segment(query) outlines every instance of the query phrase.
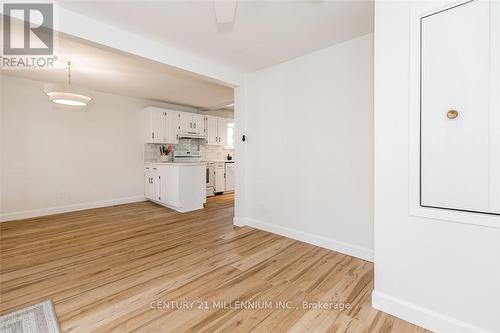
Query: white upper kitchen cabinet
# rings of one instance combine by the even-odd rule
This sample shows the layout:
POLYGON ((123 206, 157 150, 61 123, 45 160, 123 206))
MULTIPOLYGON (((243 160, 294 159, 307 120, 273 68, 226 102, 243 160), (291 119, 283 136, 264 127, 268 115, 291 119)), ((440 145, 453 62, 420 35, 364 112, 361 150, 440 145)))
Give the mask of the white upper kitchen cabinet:
POLYGON ((198 134, 204 134, 205 132, 205 116, 203 115, 197 114, 193 114, 193 128, 195 133, 198 134))
POLYGON ((152 107, 148 107, 143 111, 147 126, 146 127, 146 143, 155 143, 174 144, 178 143, 179 112, 177 111, 170 110, 152 107))
POLYGON ((421 206, 493 214, 500 214, 500 161, 499 147, 500 143, 500 107, 498 100, 500 89, 498 82, 500 62, 499 42, 500 38, 499 27, 498 3, 480 0, 468 2, 424 16, 421 20, 420 99, 420 134, 421 138, 420 155, 420 170, 421 206))
POLYGON ((192 129, 192 113, 180 112, 179 117, 179 130, 182 132, 190 132, 192 129))
POLYGON ((179 138, 178 134, 179 130, 179 116, 180 112, 171 110, 166 110, 165 117, 166 115, 166 121, 164 121, 164 133, 165 143, 176 144, 179 142, 179 138))
POLYGON ((184 133, 199 134, 204 134, 205 130, 205 126, 204 122, 205 118, 203 115, 185 112, 180 112, 179 125, 179 130, 184 133))
POLYGON ((218 119, 217 117, 207 116, 205 119, 206 138, 206 142, 204 142, 208 145, 218 145, 218 119))
POLYGON ((218 144, 225 147, 227 144, 227 125, 229 121, 229 119, 225 118, 219 118, 218 121, 218 127, 219 137, 218 144))
POLYGON ((205 122, 207 139, 206 140, 206 144, 211 145, 227 146, 227 127, 229 122, 232 122, 232 120, 227 118, 223 118, 210 116, 207 116, 205 122))

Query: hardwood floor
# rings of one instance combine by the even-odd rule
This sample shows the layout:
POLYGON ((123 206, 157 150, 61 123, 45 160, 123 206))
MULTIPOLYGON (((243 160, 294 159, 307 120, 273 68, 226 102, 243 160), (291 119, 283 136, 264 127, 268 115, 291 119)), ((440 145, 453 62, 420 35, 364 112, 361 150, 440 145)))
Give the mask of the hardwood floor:
POLYGON ((233 208, 233 195, 210 197, 204 210, 181 214, 149 202, 137 203, 56 215, 0 224, 1 250, 0 313, 4 314, 46 299, 52 298, 63 332, 170 332, 218 331, 223 332, 306 332, 426 332, 423 329, 371 308, 371 292, 373 285, 373 264, 362 260, 248 227, 240 228, 232 226, 233 208), (349 309, 305 309, 302 302, 333 307, 349 303, 349 309), (183 307, 182 301, 192 302, 183 307))

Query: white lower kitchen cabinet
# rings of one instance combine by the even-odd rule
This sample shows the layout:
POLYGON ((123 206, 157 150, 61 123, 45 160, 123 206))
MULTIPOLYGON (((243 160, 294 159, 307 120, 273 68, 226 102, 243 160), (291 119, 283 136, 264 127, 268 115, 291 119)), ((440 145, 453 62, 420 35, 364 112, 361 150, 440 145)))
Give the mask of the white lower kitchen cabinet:
POLYGON ((180 212, 186 212, 203 208, 203 205, 206 200, 206 190, 205 181, 206 163, 174 163, 147 163, 145 166, 145 197, 150 200, 167 207, 180 212))
POLYGON ((233 192, 235 188, 235 166, 234 162, 232 163, 226 163, 225 166, 225 192, 233 192))
POLYGON ((215 181, 214 192, 216 193, 220 193, 225 192, 226 188, 225 187, 225 163, 221 162, 222 163, 215 163, 214 167, 215 173, 215 181))
POLYGON ((145 187, 144 186, 145 197, 150 200, 156 200, 156 201, 160 200, 160 191, 159 176, 159 172, 158 167, 152 166, 146 166, 145 169, 144 181, 145 187))

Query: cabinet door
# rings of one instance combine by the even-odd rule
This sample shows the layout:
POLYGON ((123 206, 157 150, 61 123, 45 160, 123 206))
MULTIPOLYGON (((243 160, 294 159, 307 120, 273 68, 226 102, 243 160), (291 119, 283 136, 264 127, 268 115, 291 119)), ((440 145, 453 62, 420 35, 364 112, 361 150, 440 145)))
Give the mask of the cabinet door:
POLYGON ((227 144, 227 127, 228 119, 223 118, 219 118, 218 123, 218 135, 219 139, 218 140, 218 144, 221 146, 226 146, 227 144))
POLYGON ((489 12, 489 3, 485 1, 472 1, 422 18, 421 73, 421 204, 425 206, 484 212, 488 212, 489 200, 489 76, 490 52, 489 31, 490 27, 489 12), (455 110, 459 113, 456 119, 450 110, 455 110))
POLYGON ((203 115, 195 114, 193 114, 193 131, 197 133, 198 134, 204 134, 205 130, 204 122, 205 118, 203 115))
POLYGON ((234 187, 235 169, 235 164, 233 163, 226 163, 225 189, 226 193, 228 191, 234 191, 234 187))
POLYGON ((162 111, 161 118, 161 138, 160 142, 163 143, 168 143, 168 138, 169 128, 167 112, 166 111, 162 111))
POLYGON ((225 169, 223 168, 216 168, 215 171, 215 192, 219 193, 220 192, 224 192, 225 190, 225 169))
POLYGON ((214 117, 207 117, 206 120, 206 136, 207 136, 206 140, 206 144, 211 145, 217 145, 218 143, 218 118, 214 117))
POLYGON ((152 194, 153 200, 158 201, 162 200, 161 199, 161 193, 160 180, 160 176, 158 172, 153 172, 152 175, 153 183, 152 190, 152 194))
POLYGON ((158 109, 150 109, 150 128, 149 132, 150 138, 149 142, 155 143, 159 143, 162 142, 163 130, 162 126, 163 122, 163 111, 158 109))
POLYGON ((170 110, 166 112, 167 122, 167 132, 166 139, 167 137, 166 143, 172 144, 176 144, 178 143, 179 123, 179 112, 175 111, 170 111, 170 110))
POLYGON ((151 200, 153 198, 153 194, 152 192, 153 188, 152 181, 152 173, 147 171, 146 171, 144 175, 144 194, 146 198, 151 200))
POLYGON ((178 114, 180 115, 179 120, 179 127, 180 131, 185 132, 193 132, 192 114, 191 113, 181 112, 178 114))

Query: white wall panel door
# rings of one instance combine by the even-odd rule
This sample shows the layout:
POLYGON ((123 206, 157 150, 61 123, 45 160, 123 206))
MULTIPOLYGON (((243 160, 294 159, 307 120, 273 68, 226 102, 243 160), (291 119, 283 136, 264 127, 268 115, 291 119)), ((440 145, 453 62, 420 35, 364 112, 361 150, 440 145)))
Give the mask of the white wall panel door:
POLYGON ((500 214, 500 1, 492 1, 490 4, 490 26, 491 56, 490 97, 490 168, 491 185, 490 188, 490 204, 491 210, 495 213, 500 214))
POLYGON ((421 204, 425 206, 483 212, 490 212, 490 138, 490 104, 489 100, 490 84, 490 6, 488 1, 477 0, 466 3, 423 17, 421 23, 421 204), (454 119, 447 118, 449 110, 456 110, 459 115, 454 119))

